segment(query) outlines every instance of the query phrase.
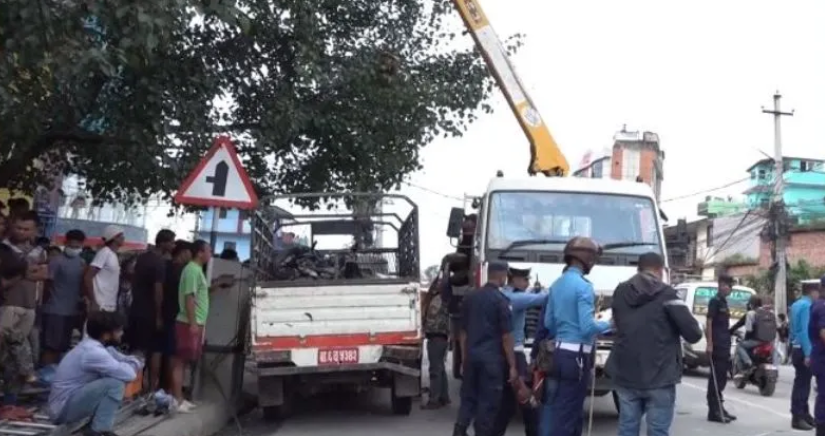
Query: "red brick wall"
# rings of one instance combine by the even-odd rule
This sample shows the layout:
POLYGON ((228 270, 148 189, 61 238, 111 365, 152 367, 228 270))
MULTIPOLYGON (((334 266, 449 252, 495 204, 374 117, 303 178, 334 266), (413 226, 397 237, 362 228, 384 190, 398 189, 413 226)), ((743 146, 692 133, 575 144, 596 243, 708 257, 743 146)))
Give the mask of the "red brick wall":
MULTIPOLYGON (((787 251, 789 260, 792 264, 803 259, 811 265, 816 266, 825 266, 825 231, 808 231, 792 233, 790 244, 787 251)), ((768 251, 768 259, 770 258, 768 251)))
MULTIPOLYGON (((641 176, 644 182, 650 185, 652 181, 653 172, 655 167, 655 163, 658 156, 655 151, 647 148, 642 148, 640 152, 639 174, 634 175, 634 181, 636 176, 641 176)), ((623 148, 620 146, 614 146, 613 150, 612 159, 611 178, 617 180, 622 180, 623 148)))
MULTIPOLYGON (((807 231, 792 233, 790 243, 787 249, 787 254, 789 263, 794 264, 801 260, 804 260, 811 265, 816 267, 825 266, 825 231, 807 231)), ((770 267, 771 263, 771 249, 769 243, 763 242, 761 248, 759 261, 759 265, 746 265, 727 267, 727 273, 735 277, 740 277, 750 275, 754 275, 770 267)))
POLYGON ((614 147, 611 161, 612 163, 611 174, 611 178, 615 180, 621 180, 622 176, 622 162, 623 152, 622 148, 618 147, 614 147))

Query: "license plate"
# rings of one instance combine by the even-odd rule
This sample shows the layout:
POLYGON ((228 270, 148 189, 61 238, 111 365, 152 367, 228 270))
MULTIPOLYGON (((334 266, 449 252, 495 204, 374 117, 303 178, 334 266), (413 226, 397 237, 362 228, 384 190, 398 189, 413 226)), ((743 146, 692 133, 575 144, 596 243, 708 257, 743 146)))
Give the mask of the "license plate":
POLYGON ((764 367, 765 370, 777 370, 778 368, 774 365, 772 365, 766 364, 764 367))
POLYGON ((359 348, 336 348, 334 349, 322 349, 318 351, 318 365, 336 365, 343 364, 358 363, 359 359, 359 348))

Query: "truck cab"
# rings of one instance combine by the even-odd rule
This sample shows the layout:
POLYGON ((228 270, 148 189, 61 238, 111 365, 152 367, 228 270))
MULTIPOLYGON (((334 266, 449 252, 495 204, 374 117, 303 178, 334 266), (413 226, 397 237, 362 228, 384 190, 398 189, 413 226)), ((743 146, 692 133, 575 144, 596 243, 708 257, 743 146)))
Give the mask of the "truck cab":
MULTIPOLYGON (((491 261, 502 260, 514 268, 531 268, 531 283, 540 283, 545 290, 560 276, 564 267, 563 249, 568 240, 575 236, 585 236, 595 239, 603 248, 603 254, 587 278, 593 284, 596 294, 597 313, 605 319, 609 319, 612 294, 617 285, 636 273, 639 255, 653 251, 667 259, 659 210, 650 186, 641 183, 599 179, 571 178, 528 178, 518 179, 498 177, 490 181, 484 195, 475 202, 477 216, 471 252, 470 268, 471 284, 478 286, 486 282, 486 265, 491 261)), ((603 370, 613 342, 607 338, 600 338, 597 344, 595 395, 602 396, 612 391, 612 387, 603 370)), ((531 345, 534 334, 539 322, 537 309, 528 315, 527 332, 527 346, 531 345)), ((460 237, 460 226, 451 223, 449 237, 460 237)), ((460 212, 454 210, 452 218, 460 212)))

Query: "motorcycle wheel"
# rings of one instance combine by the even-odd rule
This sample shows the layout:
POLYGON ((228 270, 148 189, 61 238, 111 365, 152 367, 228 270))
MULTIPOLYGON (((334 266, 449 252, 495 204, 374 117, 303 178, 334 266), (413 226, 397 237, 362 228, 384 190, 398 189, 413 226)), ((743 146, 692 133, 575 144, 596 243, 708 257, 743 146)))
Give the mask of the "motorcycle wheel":
POLYGON ((748 382, 746 378, 744 377, 743 377, 740 379, 735 381, 734 384, 737 389, 744 389, 747 385, 748 382))
POLYGON ((762 382, 759 388, 760 395, 765 397, 769 397, 773 395, 775 391, 776 386, 776 382, 762 381, 762 382))

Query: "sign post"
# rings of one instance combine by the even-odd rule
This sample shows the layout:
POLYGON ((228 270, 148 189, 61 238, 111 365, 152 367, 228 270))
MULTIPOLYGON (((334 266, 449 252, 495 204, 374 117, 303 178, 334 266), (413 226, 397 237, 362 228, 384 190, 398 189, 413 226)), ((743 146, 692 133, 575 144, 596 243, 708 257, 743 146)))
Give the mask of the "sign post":
POLYGON ((219 223, 221 209, 228 208, 244 209, 248 210, 256 208, 258 204, 258 199, 251 182, 238 157, 237 152, 230 138, 226 136, 219 136, 215 141, 210 149, 184 181, 175 196, 174 201, 178 204, 196 206, 203 206, 211 208, 211 222, 210 243, 212 250, 216 250, 217 236, 220 228, 219 223))

